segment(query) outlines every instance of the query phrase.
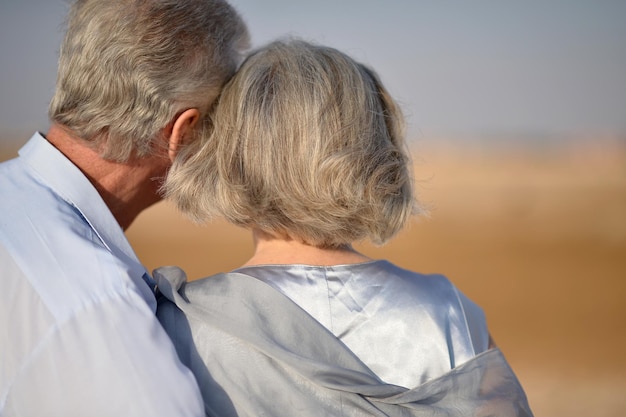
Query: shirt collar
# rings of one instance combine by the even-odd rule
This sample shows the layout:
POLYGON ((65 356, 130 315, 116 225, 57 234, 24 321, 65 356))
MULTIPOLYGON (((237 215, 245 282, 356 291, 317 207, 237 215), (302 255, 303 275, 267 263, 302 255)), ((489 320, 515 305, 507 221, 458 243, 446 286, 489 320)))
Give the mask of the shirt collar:
POLYGON ((145 277, 145 281, 151 286, 151 280, 144 267, 140 262, 130 245, 123 231, 95 188, 78 168, 39 133, 36 133, 19 151, 20 157, 63 199, 77 210, 106 248, 114 255, 126 263, 134 276, 145 277))

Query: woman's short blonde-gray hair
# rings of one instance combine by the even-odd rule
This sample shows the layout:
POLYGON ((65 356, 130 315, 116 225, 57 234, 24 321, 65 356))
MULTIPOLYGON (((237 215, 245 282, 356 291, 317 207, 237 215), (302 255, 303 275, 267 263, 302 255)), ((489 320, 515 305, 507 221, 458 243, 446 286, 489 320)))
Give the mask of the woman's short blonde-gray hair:
POLYGON ((400 111, 373 71, 332 48, 294 40, 274 42, 249 56, 238 72, 225 87, 212 114, 212 124, 205 126, 202 140, 194 142, 181 152, 170 171, 164 186, 166 197, 174 201, 178 208, 196 221, 202 222, 221 215, 235 225, 262 230, 272 235, 292 238, 317 246, 334 247, 365 239, 380 245, 400 230, 417 207, 413 195, 409 163, 403 136, 403 119, 400 111))
POLYGON ((224 0, 75 0, 68 14, 66 35, 61 46, 56 91, 49 108, 49 116, 51 121, 65 126, 100 152, 104 158, 125 161, 133 154, 144 156, 150 153, 159 134, 177 114, 189 108, 198 108, 203 112, 207 110, 223 85, 232 75, 241 61, 241 54, 248 44, 248 33, 244 22, 233 8, 224 0))

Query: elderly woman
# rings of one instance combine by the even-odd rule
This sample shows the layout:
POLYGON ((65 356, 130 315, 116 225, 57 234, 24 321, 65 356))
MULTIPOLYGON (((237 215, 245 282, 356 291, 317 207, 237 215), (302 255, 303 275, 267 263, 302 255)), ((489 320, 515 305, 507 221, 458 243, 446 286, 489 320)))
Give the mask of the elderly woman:
POLYGON ((497 348, 489 346, 489 335, 483 312, 442 275, 424 275, 401 268, 385 260, 373 260, 353 249, 352 243, 367 239, 381 245, 397 233, 419 208, 414 199, 408 158, 403 139, 402 114, 374 72, 336 50, 299 41, 275 42, 251 55, 224 90, 205 128, 203 139, 182 149, 165 183, 166 194, 184 213, 201 222, 220 215, 232 223, 252 230, 255 254, 237 270, 185 284, 185 274, 177 268, 162 268, 154 272, 162 292, 170 301, 161 302, 158 314, 183 360, 195 374, 203 392, 207 414, 215 416, 322 416, 531 415, 522 389, 497 348))

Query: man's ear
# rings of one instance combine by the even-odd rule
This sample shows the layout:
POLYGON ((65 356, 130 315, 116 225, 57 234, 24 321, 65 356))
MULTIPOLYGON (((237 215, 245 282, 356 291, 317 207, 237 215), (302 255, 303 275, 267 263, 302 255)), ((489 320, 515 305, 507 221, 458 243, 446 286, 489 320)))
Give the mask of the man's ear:
POLYGON ((181 146, 185 139, 192 131, 194 127, 200 118, 200 111, 196 108, 192 108, 184 111, 173 120, 171 131, 168 138, 168 158, 173 162, 176 156, 180 146, 181 146))

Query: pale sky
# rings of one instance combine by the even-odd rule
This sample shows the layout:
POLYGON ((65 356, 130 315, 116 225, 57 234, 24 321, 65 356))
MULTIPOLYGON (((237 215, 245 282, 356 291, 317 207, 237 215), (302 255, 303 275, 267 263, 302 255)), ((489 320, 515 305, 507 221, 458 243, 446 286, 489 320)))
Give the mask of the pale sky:
MULTIPOLYGON (((255 47, 283 35, 291 35, 337 47, 375 69, 404 109, 411 134, 426 137, 439 135, 528 134, 567 134, 626 133, 626 0, 590 0, 447 1, 399 0, 231 0, 249 25, 255 47)), ((57 53, 62 34, 62 22, 66 6, 64 0, 0 0, 0 131, 47 130, 47 105, 54 88, 57 53)))

